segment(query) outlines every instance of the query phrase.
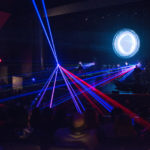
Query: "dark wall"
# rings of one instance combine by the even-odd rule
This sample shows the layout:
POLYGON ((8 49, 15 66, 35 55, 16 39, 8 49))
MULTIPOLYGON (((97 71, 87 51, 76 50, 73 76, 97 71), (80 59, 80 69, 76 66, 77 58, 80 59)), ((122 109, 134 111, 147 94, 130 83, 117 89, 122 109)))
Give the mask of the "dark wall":
MULTIPOLYGON (((148 2, 140 2, 136 3, 133 3, 121 6, 118 6, 90 11, 79 13, 70 14, 68 15, 58 16, 50 18, 55 43, 57 51, 61 64, 68 63, 76 63, 81 60, 84 61, 91 61, 96 59, 98 63, 102 64, 107 63, 118 63, 125 62, 126 60, 120 58, 113 52, 112 43, 113 37, 117 31, 123 28, 128 28, 132 29, 139 35, 141 43, 140 51, 132 58, 128 60, 130 62, 136 62, 140 60, 144 60, 150 58, 149 46, 150 24, 149 17, 150 19, 150 6, 148 2)), ((47 62, 48 60, 52 56, 46 55, 47 62)), ((47 45, 46 41, 44 45, 47 45)), ((48 49, 48 46, 45 47, 48 49)))
POLYGON ((41 36, 39 35, 40 33, 41 28, 39 27, 39 23, 36 19, 34 9, 33 11, 25 12, 14 12, 5 25, 0 31, 0 50, 1 48, 0 55, 2 59, 3 57, 3 63, 9 67, 9 74, 13 75, 27 72, 31 72, 35 70, 39 70, 40 64, 40 45, 39 41, 41 36))

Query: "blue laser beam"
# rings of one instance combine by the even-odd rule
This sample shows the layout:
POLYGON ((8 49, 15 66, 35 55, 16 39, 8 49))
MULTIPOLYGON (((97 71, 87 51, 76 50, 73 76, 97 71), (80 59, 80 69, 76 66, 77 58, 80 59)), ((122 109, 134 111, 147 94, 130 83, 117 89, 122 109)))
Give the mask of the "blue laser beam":
MULTIPOLYGON (((54 104, 54 107, 58 106, 58 105, 67 101, 70 100, 70 97, 65 97, 67 98, 64 98, 56 101, 58 102, 54 104)), ((85 89, 83 92, 78 92, 75 94, 79 95, 86 91, 85 89)), ((92 85, 95 87, 101 83, 96 83, 98 84, 92 85)), ((113 77, 115 77, 114 75, 113 77)))
POLYGON ((50 36, 52 42, 52 46, 56 56, 57 56, 56 53, 54 42, 52 34, 50 25, 47 14, 46 7, 44 1, 45 0, 42 0, 42 4, 43 6, 46 19, 46 21, 47 23, 50 36))
POLYGON ((53 73, 57 70, 57 67, 56 67, 50 76, 47 81, 44 85, 43 87, 38 94, 31 104, 30 108, 31 107, 36 103, 36 102, 41 95, 44 90, 45 89, 47 84, 48 84, 49 80, 51 80, 51 77, 53 73))
MULTIPOLYGON (((123 66, 121 67, 117 68, 119 67, 116 68, 108 69, 95 71, 83 73, 77 74, 78 76, 91 74, 95 74, 103 72, 109 72, 110 70, 110 72, 114 70, 118 70, 123 69, 129 67, 129 66, 123 66)), ((131 66, 133 65, 129 65, 131 66)))
POLYGON ((97 86, 102 84, 106 82, 111 80, 112 79, 117 77, 126 72, 132 68, 133 70, 134 68, 135 67, 131 67, 131 68, 127 69, 120 73, 116 74, 113 76, 105 80, 98 83, 97 86))
POLYGON ((78 105, 72 92, 67 82, 64 74, 60 67, 59 68, 59 69, 63 77, 67 87, 71 96, 73 101, 76 108, 79 113, 82 113, 79 106, 78 105))
POLYGON ((73 88, 67 78, 66 77, 66 82, 67 80, 68 84, 70 87, 73 93, 77 99, 83 110, 85 111, 85 109, 78 96, 75 92, 73 88))
POLYGON ((43 97, 45 94, 50 83, 54 75, 58 69, 58 67, 56 67, 56 68, 53 73, 52 73, 48 82, 39 100, 36 106, 37 107, 39 107, 40 104, 43 98, 43 97))
POLYGON ((66 73, 72 77, 70 78, 73 78, 75 82, 76 80, 76 84, 77 82, 81 87, 82 85, 83 90, 84 89, 86 90, 82 92, 84 92, 87 91, 93 98, 97 100, 97 102, 98 102, 105 108, 110 112, 113 108, 112 106, 107 103, 101 98, 92 91, 90 90, 92 89, 87 88, 82 82, 78 80, 73 76, 69 73, 67 71, 66 73))
POLYGON ((36 11, 37 15, 39 19, 44 32, 47 39, 49 45, 54 57, 57 64, 59 64, 58 61, 58 60, 57 56, 56 56, 52 46, 51 43, 51 42, 49 38, 46 30, 43 22, 39 12, 37 6, 35 2, 35 0, 32 0, 34 7, 36 11))
POLYGON ((52 108, 53 100, 54 94, 56 83, 57 76, 58 72, 58 68, 55 75, 55 77, 53 87, 52 93, 51 96, 50 104, 50 108, 52 108))
POLYGON ((134 70, 134 69, 130 71, 126 74, 120 79, 120 82, 122 82, 130 75, 131 75, 134 70))

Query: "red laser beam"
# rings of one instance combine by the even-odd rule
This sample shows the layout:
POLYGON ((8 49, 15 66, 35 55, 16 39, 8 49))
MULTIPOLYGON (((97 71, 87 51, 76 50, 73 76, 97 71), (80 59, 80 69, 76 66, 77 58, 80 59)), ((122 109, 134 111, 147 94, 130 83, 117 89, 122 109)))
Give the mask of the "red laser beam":
POLYGON ((96 86, 97 84, 100 84, 101 87, 120 77, 129 72, 130 71, 135 68, 134 67, 128 69, 120 74, 120 73, 117 73, 117 75, 113 75, 107 78, 107 79, 104 79, 105 80, 99 81, 96 83, 96 86), (103 81, 104 83, 102 83, 103 81), (100 84, 101 82, 102 84, 100 84), (107 81, 105 82, 105 81, 107 81))
MULTIPOLYGON (((83 92, 86 92, 86 90, 83 90, 82 92, 78 93, 78 95, 82 94, 83 92)), ((105 81, 107 79, 103 80, 101 82, 105 81)), ((111 76, 111 79, 114 75, 113 76, 111 76)), ((107 83, 109 83, 110 80, 107 83)), ((122 73, 121 75, 123 75, 122 73)), ((112 81, 113 79, 111 80, 112 81)), ((95 84, 94 87, 95 87, 95 84)), ((130 68, 132 68, 130 67, 130 68)), ((119 74, 120 75, 120 73, 119 74)), ((116 76, 116 74, 115 75, 116 76)), ((92 85, 93 86, 93 84, 92 85)), ((128 67, 129 68, 129 67, 128 67)), ((122 71, 121 71, 122 72, 122 71)), ((118 73, 117 74, 118 74, 118 73)), ((120 76, 119 76, 120 77, 120 76)), ((110 77, 109 77, 110 78, 110 77)))
POLYGON ((76 78, 76 79, 80 81, 85 85, 94 91, 99 95, 104 98, 107 102, 109 102, 114 106, 121 109, 128 115, 132 118, 134 118, 136 122, 142 125, 148 129, 150 130, 150 123, 142 118, 143 117, 138 116, 138 115, 122 105, 116 101, 100 91, 84 81, 67 70, 62 67, 61 68, 69 74, 70 74, 76 78))
POLYGON ((97 109, 97 110, 101 115, 105 115, 104 114, 96 104, 90 99, 86 93, 82 92, 83 91, 80 87, 80 85, 79 87, 77 83, 75 83, 75 82, 66 72, 65 73, 73 83, 79 90, 83 95, 89 102, 90 103, 92 103, 90 104, 94 107, 93 108, 97 109))

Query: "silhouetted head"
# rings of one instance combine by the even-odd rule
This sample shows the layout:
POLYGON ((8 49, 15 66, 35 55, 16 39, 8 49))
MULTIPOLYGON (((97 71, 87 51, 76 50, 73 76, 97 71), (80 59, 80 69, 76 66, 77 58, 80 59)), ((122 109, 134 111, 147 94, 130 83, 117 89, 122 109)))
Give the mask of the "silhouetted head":
POLYGON ((72 124, 73 128, 80 128, 84 126, 85 125, 85 121, 84 116, 78 113, 77 113, 75 114, 74 115, 72 120, 72 124))

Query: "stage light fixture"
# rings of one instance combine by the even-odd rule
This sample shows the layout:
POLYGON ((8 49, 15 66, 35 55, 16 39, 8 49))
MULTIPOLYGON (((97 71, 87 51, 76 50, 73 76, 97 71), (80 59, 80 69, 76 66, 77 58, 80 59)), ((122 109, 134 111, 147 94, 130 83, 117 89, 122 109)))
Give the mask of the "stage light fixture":
POLYGON ((126 58, 130 58, 134 56, 139 50, 140 46, 140 40, 138 36, 133 30, 129 29, 125 29, 118 31, 114 37, 113 40, 113 44, 112 42, 114 51, 119 57, 126 58))
POLYGON ((128 62, 125 62, 125 65, 128 66, 128 62))
POLYGON ((36 80, 33 76, 32 81, 33 82, 37 81, 36 80))

